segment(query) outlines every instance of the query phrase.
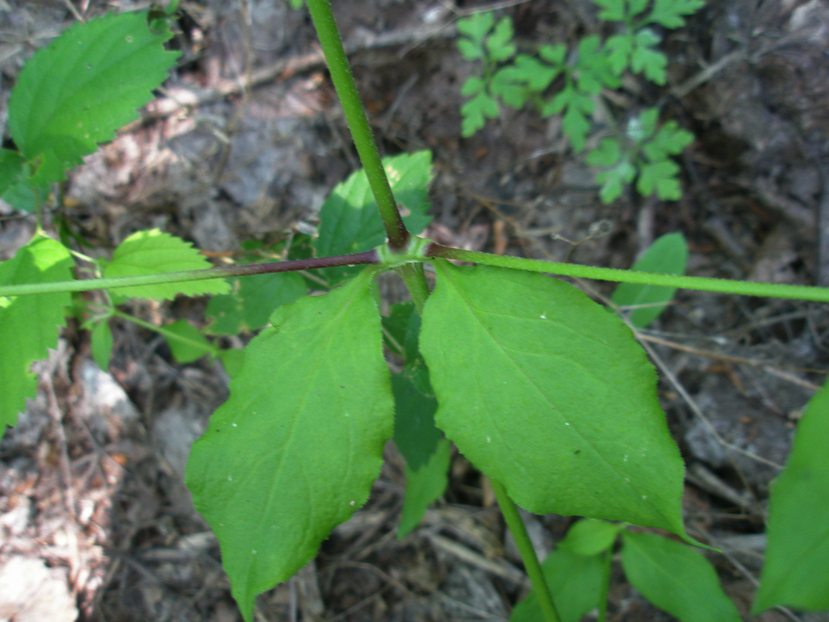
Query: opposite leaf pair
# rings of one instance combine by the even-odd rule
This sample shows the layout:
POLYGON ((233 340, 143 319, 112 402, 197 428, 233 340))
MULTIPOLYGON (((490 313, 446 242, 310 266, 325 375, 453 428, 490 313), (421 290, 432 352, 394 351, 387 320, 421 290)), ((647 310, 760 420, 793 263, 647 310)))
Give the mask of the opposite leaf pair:
MULTIPOLYGON (((583 515, 664 528, 686 538, 681 517, 682 463, 656 399, 655 373, 622 321, 571 286, 544 276, 486 267, 458 267, 439 260, 436 264, 436 286, 425 307, 420 345, 438 401, 436 423, 467 457, 486 474, 502 483, 516 502, 533 512, 583 515)), ((209 428, 192 452, 186 479, 197 507, 217 534, 234 596, 248 618, 256 595, 289 578, 315 554, 320 543, 366 501, 381 467, 383 446, 392 436, 394 405, 389 374, 382 350, 382 329, 373 282, 378 270, 372 267, 325 296, 305 298, 275 311, 270 325, 246 347, 243 366, 231 383, 231 397, 212 417, 209 428)))

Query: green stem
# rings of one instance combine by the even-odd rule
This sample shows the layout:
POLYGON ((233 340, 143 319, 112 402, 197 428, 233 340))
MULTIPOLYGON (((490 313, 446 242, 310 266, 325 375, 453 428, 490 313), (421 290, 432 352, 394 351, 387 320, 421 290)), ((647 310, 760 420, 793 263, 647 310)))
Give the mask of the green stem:
POLYGON ((167 339, 174 340, 205 351, 213 356, 218 356, 220 349, 210 344, 206 345, 201 342, 195 341, 166 329, 164 327, 153 324, 135 316, 128 314, 115 308, 111 316, 120 318, 133 323, 146 329, 161 335, 167 339))
POLYGON ((350 68, 331 8, 329 0, 308 0, 307 4, 329 69, 330 74, 361 162, 363 166, 383 222, 391 248, 396 250, 403 249, 406 245, 409 235, 400 215, 387 177, 363 106, 350 68))
POLYGON ((532 585, 533 591, 542 610, 545 622, 560 622, 560 618, 547 582, 517 507, 509 497, 505 488, 494 480, 490 480, 493 489, 499 506, 518 549, 532 585))
POLYGON ((829 303, 829 288, 800 285, 793 285, 652 273, 618 269, 597 267, 507 256, 447 247, 433 243, 427 252, 429 257, 451 259, 498 267, 587 279, 637 284, 730 294, 735 295, 790 299, 829 303))

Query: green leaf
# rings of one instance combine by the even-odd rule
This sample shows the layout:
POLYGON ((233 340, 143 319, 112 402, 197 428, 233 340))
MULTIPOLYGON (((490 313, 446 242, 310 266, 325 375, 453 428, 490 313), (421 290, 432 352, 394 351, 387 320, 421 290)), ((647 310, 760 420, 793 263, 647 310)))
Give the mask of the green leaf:
POLYGON ((538 93, 543 92, 561 72, 561 67, 544 63, 533 57, 522 54, 517 57, 514 64, 508 69, 511 69, 509 76, 512 81, 523 83, 528 90, 538 93))
POLYGON ((740 622, 741 618, 734 604, 724 593, 714 568, 702 554, 687 545, 650 533, 635 533, 627 531, 623 533, 622 564, 627 578, 633 586, 655 605, 684 622, 740 622))
POLYGON ((686 538, 680 512, 684 468, 677 448, 671 437, 656 395, 656 374, 627 327, 615 316, 570 285, 538 274, 488 267, 459 267, 436 261, 437 284, 425 307, 420 344, 438 401, 437 424, 469 460, 491 478, 505 486, 514 501, 531 512, 594 517, 665 528, 686 538))
POLYGON ((666 79, 667 56, 654 48, 661 40, 659 35, 649 29, 643 29, 635 34, 635 46, 631 56, 631 68, 634 74, 642 73, 649 80, 659 85, 665 85, 666 79))
POLYGON ((829 463, 826 458, 826 442, 829 437, 829 384, 826 384, 809 402, 797 427, 792 449, 785 468, 772 484, 767 532, 768 541, 760 586, 753 607, 755 614, 775 606, 783 605, 811 611, 829 610, 829 529, 826 518, 829 514, 829 463))
POLYGON ((600 197, 604 204, 610 203, 621 195, 625 186, 635 178, 636 172, 627 155, 622 153, 622 149, 618 140, 614 138, 606 138, 601 141, 597 148, 588 153, 586 160, 591 166, 602 167, 608 169, 597 173, 596 180, 601 186, 600 197))
POLYGON ((306 297, 276 310, 271 324, 245 347, 243 366, 231 381, 229 400, 213 414, 206 434, 193 446, 185 478, 196 506, 219 539, 224 567, 230 579, 232 592, 246 621, 250 621, 256 595, 289 578, 314 555, 319 545, 335 526, 347 520, 368 498, 372 483, 381 470, 383 446, 393 433, 393 404, 388 369, 384 360, 373 270, 365 270, 345 285, 322 297, 306 297))
POLYGON ((478 60, 484 58, 484 52, 481 45, 467 39, 462 38, 457 41, 458 49, 463 57, 469 60, 478 60))
POLYGON ((599 19, 607 21, 623 21, 626 16, 625 0, 594 0, 594 4, 600 7, 600 11, 598 15, 599 19))
POLYGON ((4 149, 0 149, 0 197, 15 209, 32 213, 41 204, 44 197, 42 190, 31 186, 28 177, 28 165, 18 152, 4 149))
POLYGON ((655 0, 654 6, 649 17, 649 21, 654 22, 671 29, 678 28, 684 25, 685 21, 684 17, 693 14, 705 5, 705 0, 655 0))
POLYGON ((481 92, 476 96, 464 103, 461 109, 462 119, 462 137, 469 137, 473 135, 484 126, 487 118, 497 118, 500 113, 497 101, 485 92, 481 92))
POLYGON ((513 29, 512 20, 508 17, 503 17, 498 22, 491 34, 486 41, 486 45, 490 58, 497 62, 503 62, 508 60, 515 54, 516 48, 513 42, 513 29))
POLYGON ((514 109, 519 109, 523 107, 527 100, 529 95, 529 90, 524 81, 524 76, 513 66, 505 66, 497 71, 492 78, 491 85, 491 92, 495 95, 499 96, 506 105, 514 109))
POLYGON ((397 533, 397 538, 401 539, 413 531, 420 522, 429 506, 443 495, 448 483, 448 472, 451 456, 451 444, 443 438, 438 444, 427 462, 418 471, 406 466, 406 489, 399 527, 397 533))
POLYGON ((93 359, 100 369, 108 371, 113 347, 113 338, 108 319, 94 323, 91 332, 91 351, 93 359))
POLYGON ((598 147, 587 154, 586 160, 589 165, 597 167, 609 167, 617 164, 622 157, 622 152, 620 144, 618 140, 614 138, 605 138, 599 143, 598 147))
POLYGON ((578 555, 587 556, 597 555, 611 549, 619 533, 624 529, 624 525, 593 519, 582 519, 570 527, 565 538, 559 543, 559 548, 578 555))
POLYGON ((471 97, 485 90, 486 84, 482 78, 475 76, 471 76, 464 83, 461 90, 462 95, 466 97, 471 97))
POLYGON ((636 169, 630 162, 625 160, 608 170, 597 173, 595 180, 600 186, 600 198, 604 204, 610 204, 621 196, 626 185, 634 179, 636 174, 636 169))
POLYGON ((25 161, 18 152, 6 149, 0 149, 0 196, 3 196, 10 188, 19 183, 25 172, 24 167, 25 161))
MULTIPOLYGON (((30 370, 32 363, 46 357, 49 349, 56 346, 60 331, 63 326, 66 309, 71 305, 71 296, 67 293, 55 293, 13 297, 0 297, 0 343, 5 347, 0 362, 0 432, 4 431, 5 426, 14 426, 19 412, 25 408, 26 400, 34 396, 37 389, 36 377, 30 370)), ((12 259, 0 263, 0 284, 24 284, 71 280, 72 261, 68 250, 55 240, 37 234, 27 245, 18 250, 12 259)))
POLYGON ((197 328, 185 320, 179 320, 163 326, 163 335, 170 349, 176 363, 185 364, 193 362, 205 355, 213 354, 216 350, 197 328))
MULTIPOLYGON (((585 614, 598 606, 602 587, 610 570, 609 559, 604 559, 600 556, 583 556, 561 549, 557 549, 548 555, 542 564, 543 573, 553 595, 561 622, 579 622, 585 614)), ((543 622, 545 618, 532 591, 528 596, 515 607, 510 617, 510 622, 543 622)))
MULTIPOLYGON (((613 302, 621 307, 630 307, 629 321, 637 328, 645 328, 658 318, 673 298, 676 288, 624 283, 618 286, 612 296, 613 302)), ((648 272, 678 275, 684 274, 686 269, 688 253, 687 243, 681 233, 665 234, 655 241, 651 245, 633 265, 633 270, 648 272)))
POLYGON ((646 163, 641 167, 637 184, 637 190, 644 196, 656 195, 659 199, 670 200, 679 200, 682 195, 681 187, 678 179, 679 167, 676 163, 670 160, 646 163))
POLYGON ((395 400, 395 422, 394 437, 395 443, 411 469, 418 470, 428 463, 442 437, 441 431, 435 426, 434 415, 437 408, 437 402, 433 394, 422 391, 420 387, 430 387, 426 367, 407 368, 403 373, 392 375, 392 387, 395 400), (423 376, 417 380, 412 377, 416 374, 423 376))
POLYGON ((605 46, 608 62, 614 74, 621 75, 629 65, 630 59, 634 49, 635 42, 632 34, 628 33, 613 35, 607 41, 605 46))
MULTIPOLYGON (((110 262, 101 261, 103 276, 108 278, 205 269, 212 267, 209 261, 188 242, 156 229, 135 232, 124 240, 114 251, 110 262)), ((152 299, 171 299, 180 294, 188 296, 198 296, 208 294, 225 294, 229 289, 227 282, 222 279, 125 287, 111 290, 111 294, 119 301, 130 297, 152 299)))
POLYGON ((671 155, 677 155, 693 142, 694 138, 693 134, 680 128, 675 121, 669 121, 662 126, 653 137, 653 138, 644 145, 643 150, 646 157, 652 161, 656 161, 666 159, 671 155))
POLYGON ((593 35, 583 38, 578 45, 578 55, 575 71, 578 90, 582 93, 590 95, 598 95, 603 87, 616 88, 621 85, 619 79, 614 72, 608 57, 602 48, 601 39, 597 36, 593 35))
MULTIPOLYGON (((328 256, 369 250, 383 243, 386 237, 382 221, 375 205, 365 173, 362 169, 354 173, 344 182, 337 185, 321 208, 319 235, 315 245, 318 256, 328 256)), ((402 218, 412 235, 420 234, 432 219, 427 213, 430 207, 428 189, 431 178, 431 151, 424 151, 384 158, 383 163, 396 199, 407 213, 402 218)))
POLYGON ((10 133, 21 153, 37 167, 33 182, 42 185, 61 180, 66 170, 80 163, 83 156, 93 152, 98 144, 112 139, 117 129, 137 118, 137 110, 152 99, 152 91, 165 80, 179 53, 165 51, 163 44, 173 36, 168 27, 151 30, 148 24, 148 11, 107 15, 71 27, 44 49, 40 50, 26 63, 10 96, 8 125, 10 133))
POLYGON ((565 44, 556 44, 554 45, 545 45, 540 48, 538 52, 540 57, 553 66, 560 72, 563 68, 567 51, 565 44))
POLYGON ((495 22, 494 15, 490 12, 479 12, 457 21, 457 28, 460 33, 468 37, 475 42, 482 42, 484 38, 492 28, 495 22))
POLYGON ((593 112, 593 100, 576 94, 570 102, 562 119, 562 127, 574 150, 578 152, 582 150, 586 143, 586 138, 590 128, 590 122, 587 115, 593 112))
POLYGON ((208 303, 205 314, 212 321, 207 330, 212 335, 235 335, 243 331, 256 331, 264 326, 275 309, 279 306, 293 302, 306 294, 307 288, 304 279, 298 273, 276 273, 230 279, 231 294, 213 296, 208 303))

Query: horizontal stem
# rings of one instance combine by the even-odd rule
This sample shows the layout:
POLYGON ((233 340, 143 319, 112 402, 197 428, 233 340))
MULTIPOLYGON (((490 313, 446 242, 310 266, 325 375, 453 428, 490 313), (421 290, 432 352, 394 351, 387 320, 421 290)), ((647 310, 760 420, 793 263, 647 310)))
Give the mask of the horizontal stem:
POLYGON ((140 318, 116 309, 113 311, 113 317, 117 317, 133 323, 148 330, 152 331, 168 339, 174 340, 179 342, 201 350, 214 356, 218 356, 220 349, 209 342, 205 343, 193 340, 187 337, 169 330, 164 327, 146 321, 140 318))
POLYGON ((376 250, 338 256, 286 261, 215 267, 201 270, 161 273, 156 274, 108 278, 13 285, 0 285, 0 297, 63 292, 77 292, 193 281, 300 271, 321 268, 366 264, 378 264, 379 260, 376 250))
POLYGON ((448 247, 433 242, 426 253, 430 257, 466 261, 490 266, 596 280, 646 285, 747 296, 789 299, 829 303, 829 288, 800 285, 778 284, 761 282, 675 275, 598 267, 507 256, 448 247))

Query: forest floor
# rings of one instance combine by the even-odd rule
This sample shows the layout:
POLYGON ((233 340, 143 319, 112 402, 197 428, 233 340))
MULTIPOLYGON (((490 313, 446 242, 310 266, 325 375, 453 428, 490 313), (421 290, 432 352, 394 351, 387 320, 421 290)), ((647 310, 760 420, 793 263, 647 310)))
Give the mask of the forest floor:
MULTIPOLYGON (((521 46, 573 41, 600 28, 590 4, 579 0, 490 2, 340 0, 334 3, 375 132, 386 155, 430 148, 435 165, 429 238, 467 248, 624 268, 663 233, 682 232, 690 245, 689 275, 829 285, 829 7, 819 0, 711 0, 685 27, 666 35, 670 77, 664 89, 625 82, 616 103, 631 113, 660 101, 663 112, 697 137, 681 159, 683 197, 674 203, 645 200, 630 192, 611 205, 601 205, 591 171, 569 151, 556 118, 544 119, 532 111, 508 111, 469 140, 460 138, 460 86, 474 68, 456 50, 457 17, 492 5, 513 18, 521 46)), ((0 444, 0 620, 231 621, 239 619, 222 570, 216 540, 194 509, 181 479, 190 445, 227 394, 227 376, 215 360, 177 366, 162 338, 135 325, 116 321, 114 356, 108 371, 92 363, 88 334, 71 322, 56 351, 38 367, 41 391, 0 444)), ((185 0, 176 44, 184 54, 173 77, 136 123, 74 171, 65 186, 58 217, 71 235, 106 254, 134 230, 157 227, 190 240, 213 257, 232 256, 249 240, 278 240, 288 232, 313 232, 325 194, 358 166, 307 15, 282 0, 185 0)), ((769 483, 785 461, 798 415, 829 369, 829 311, 817 304, 683 292, 655 325, 639 335, 660 372, 661 401, 687 464, 685 511, 689 532, 724 551, 709 556, 743 615, 750 607, 762 559, 769 483)), ((414 533, 401 541, 394 537, 406 483, 401 459, 392 448, 369 503, 325 542, 317 558, 290 581, 259 597, 257 621, 392 621, 503 620, 529 588, 486 481, 460 456, 454 458, 449 489, 414 533)), ((26 57, 77 19, 149 4, 124 0, 0 0, 0 122, 5 126, 7 94, 26 57)), ((608 619, 616 622, 671 620, 625 583, 616 563, 608 619)), ((204 300, 180 299, 172 303, 132 303, 128 311, 154 324, 175 316, 204 324, 204 300)), ((6 259, 31 236, 35 222, 0 205, 0 258, 6 259)), ((573 518, 526 516, 532 536, 546 550, 562 537, 573 518)), ((750 619, 764 622, 829 619, 777 610, 750 619)), ((581 283, 593 297, 607 297, 611 285, 581 283)))

